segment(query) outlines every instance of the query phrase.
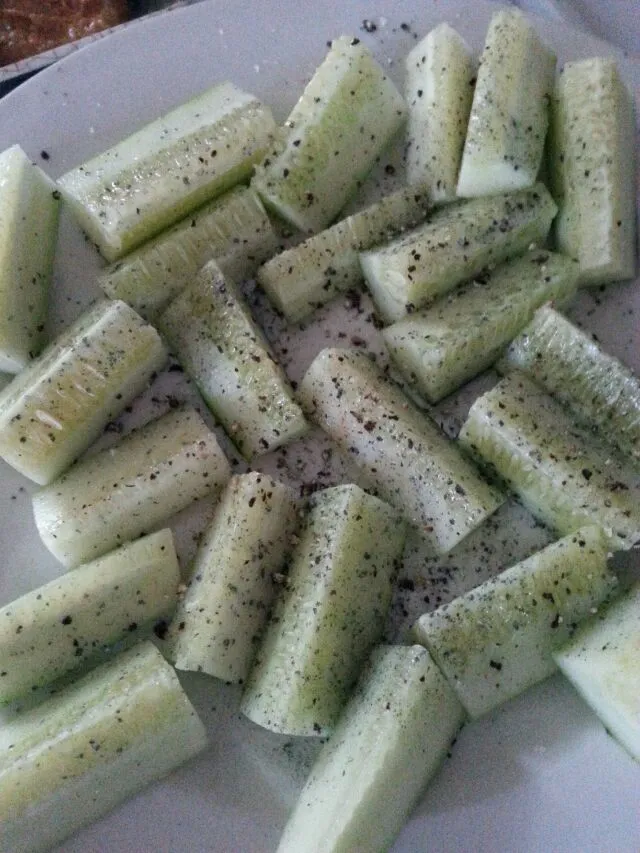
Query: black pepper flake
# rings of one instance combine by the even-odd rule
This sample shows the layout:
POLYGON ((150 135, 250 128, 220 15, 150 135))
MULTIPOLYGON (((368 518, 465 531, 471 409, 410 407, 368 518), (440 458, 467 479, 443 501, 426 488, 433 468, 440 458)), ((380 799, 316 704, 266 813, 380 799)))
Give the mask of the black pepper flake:
POLYGON ((489 664, 491 668, 496 669, 494 670, 501 671, 502 669, 503 664, 499 662, 494 660, 490 660, 489 664))
POLYGON ((49 153, 45 150, 44 149, 40 152, 40 156, 43 160, 47 161, 51 158, 50 157, 49 153))
POLYGON ((67 615, 61 619, 61 623, 66 626, 71 624, 73 620, 71 616, 67 615))
POLYGON ((584 478, 588 481, 591 479, 592 475, 592 471, 586 468, 583 468, 581 473, 584 478))
POLYGON ((162 619, 155 624, 153 628, 154 633, 160 640, 164 640, 166 638, 168 631, 168 623, 166 620, 162 619))
POLYGON ((372 21, 368 19, 364 19, 362 23, 362 28, 365 32, 372 33, 377 30, 377 25, 372 21))

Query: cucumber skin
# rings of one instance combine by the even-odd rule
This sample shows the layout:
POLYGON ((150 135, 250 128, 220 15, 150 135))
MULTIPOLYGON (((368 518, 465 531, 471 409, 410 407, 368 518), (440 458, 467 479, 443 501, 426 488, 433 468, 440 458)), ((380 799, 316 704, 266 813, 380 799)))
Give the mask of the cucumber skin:
POLYGON ((299 397, 311 420, 323 429, 357 468, 363 483, 401 511, 407 520, 416 527, 437 553, 447 553, 500 506, 505 499, 498 491, 482 480, 474 467, 430 419, 413 405, 397 386, 372 364, 366 355, 352 350, 326 349, 319 354, 310 367, 298 390, 299 397))
POLYGON ((458 175, 473 96, 475 65, 469 46, 449 24, 443 23, 435 28, 411 50, 405 61, 405 96, 408 106, 407 139, 407 180, 409 184, 425 184, 435 203, 455 201, 458 175))
POLYGON ((639 485, 622 460, 617 458, 588 431, 578 425, 561 406, 524 375, 514 371, 474 403, 458 437, 463 446, 506 482, 535 516, 562 535, 567 535, 585 525, 596 524, 605 529, 613 550, 627 550, 640 540, 640 505, 637 499, 639 485))
POLYGON ((555 663, 600 718, 608 733, 612 734, 636 761, 640 761, 640 706, 637 699, 640 694, 640 668, 638 654, 640 646, 640 584, 636 582, 624 595, 582 626, 565 646, 554 653, 555 663))
POLYGON ((447 206, 430 217, 428 222, 380 248, 361 253, 360 260, 366 283, 380 314, 387 323, 392 323, 425 306, 460 283, 481 273, 487 265, 499 263, 521 254, 532 245, 544 244, 557 208, 547 189, 540 183, 534 187, 516 192, 459 202, 447 206))
POLYGON ((0 653, 3 671, 0 680, 0 704, 7 703, 37 688, 51 683, 75 669, 94 663, 107 652, 109 647, 127 639, 140 637, 153 622, 171 613, 176 603, 180 573, 171 531, 165 529, 125 546, 92 563, 80 567, 23 596, 0 610, 0 653))
POLYGON ((13 743, 12 750, 4 749, 0 755, 0 849, 13 853, 43 853, 82 827, 102 816, 124 800, 204 749, 207 740, 204 728, 171 668, 151 643, 142 643, 62 690, 55 696, 5 726, 2 735, 5 745, 13 743))
POLYGON ((48 484, 65 471, 72 463, 100 434, 108 422, 114 419, 147 385, 155 373, 163 367, 167 359, 167 352, 157 332, 124 303, 104 300, 93 306, 56 340, 0 393, 0 456, 22 474, 42 485, 48 484))
POLYGON ((413 315, 383 330, 383 337, 391 357, 407 381, 432 403, 436 403, 495 362, 509 342, 531 319, 536 308, 550 300, 558 299, 566 304, 577 290, 578 263, 565 256, 537 250, 498 267, 482 279, 480 284, 474 281, 463 285, 448 296, 443 297, 424 312, 413 315))
POLYGON ((440 765, 464 720, 462 707, 426 650, 419 646, 388 646, 375 649, 336 728, 315 764, 287 824, 277 853, 382 853, 389 849, 423 790, 440 765))
POLYGON ((57 181, 60 190, 82 226, 107 261, 115 261, 208 201, 249 178, 254 164, 271 144, 277 129, 270 110, 253 97, 225 82, 203 93, 142 128, 115 146, 65 174, 57 181), (185 136, 180 127, 189 129, 185 136))
POLYGON ((640 381, 622 362, 604 352, 597 343, 551 307, 543 306, 535 314, 532 321, 510 345, 500 365, 502 369, 517 369, 525 372, 568 408, 586 426, 597 428, 601 437, 629 456, 636 465, 640 465, 640 381))
POLYGON ((205 401, 247 461, 305 435, 308 426, 283 370, 275 360, 265 336, 255 321, 237 285, 223 274, 215 262, 211 261, 202 269, 193 283, 172 302, 158 320, 158 325, 183 366, 197 385, 205 401))
POLYGON ((218 504, 214 518, 205 532, 192 566, 188 588, 178 605, 168 633, 168 655, 178 669, 204 672, 228 682, 242 683, 247 678, 276 590, 273 574, 283 571, 285 559, 292 546, 293 533, 298 521, 298 500, 293 490, 263 474, 251 472, 245 475, 232 477, 218 504))
POLYGON ((130 305, 143 317, 153 322, 164 309, 193 279, 204 264, 214 258, 228 277, 241 279, 252 274, 258 265, 277 250, 277 237, 257 195, 248 188, 233 189, 194 212, 167 231, 144 243, 141 247, 115 263, 99 276, 98 284, 109 298, 121 299, 130 305))
POLYGON ((560 250, 580 260, 582 285, 591 286, 633 278, 637 269, 636 246, 636 142, 633 100, 620 77, 615 62, 610 59, 599 57, 565 65, 558 79, 552 104, 551 173, 554 194, 560 209, 554 227, 555 241, 560 250))
POLYGON ((36 526, 45 545, 66 567, 73 567, 99 556, 157 526, 194 501, 222 488, 230 477, 230 467, 215 437, 195 410, 186 408, 172 411, 134 431, 114 445, 78 463, 59 479, 33 495, 33 507, 36 526))
POLYGON ((391 507, 351 483, 316 492, 292 556, 285 590, 277 600, 242 698, 241 711, 252 721, 272 731, 301 736, 324 736, 333 729, 363 664, 382 633, 392 593, 392 587, 404 546, 405 526, 391 507))
POLYGON ((0 372, 19 373, 41 351, 45 338, 45 328, 59 217, 59 195, 53 182, 42 170, 30 161, 17 144, 0 154, 0 372))
POLYGON ((553 91, 556 56, 540 40, 529 20, 517 9, 497 11, 490 21, 485 44, 481 57, 457 187, 457 195, 461 197, 481 196, 519 189, 534 185, 540 168, 549 121, 549 106, 553 91))
POLYGON ((332 41, 329 52, 317 70, 290 114, 283 132, 273 148, 258 166, 251 185, 261 196, 265 204, 304 233, 316 233, 330 224, 356 190, 405 118, 406 108, 402 97, 368 50, 358 39, 342 36, 332 41), (332 77, 343 72, 336 82, 332 77))
POLYGON ((617 586, 616 576, 607 569, 608 542, 600 527, 583 527, 559 540, 451 602, 419 618, 413 630, 415 640, 426 646, 470 716, 474 718, 485 714, 552 674, 556 668, 551 652, 570 637, 577 624, 611 597, 617 586))
POLYGON ((286 250, 265 263, 258 271, 258 281, 274 305, 290 323, 299 322, 339 294, 362 283, 362 276, 358 253, 381 243, 407 228, 415 226, 425 218, 430 207, 430 195, 423 187, 415 186, 397 191, 363 210, 348 217, 291 249, 286 250))

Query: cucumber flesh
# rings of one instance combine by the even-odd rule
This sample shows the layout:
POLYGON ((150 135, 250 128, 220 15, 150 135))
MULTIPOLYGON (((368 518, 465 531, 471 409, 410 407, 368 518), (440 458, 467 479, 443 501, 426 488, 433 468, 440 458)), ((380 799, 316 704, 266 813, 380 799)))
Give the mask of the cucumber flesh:
POLYGON ((422 791, 439 767, 464 720, 464 710, 426 650, 418 646, 390 646, 377 648, 337 726, 316 762, 288 822, 278 848, 279 853, 382 853, 390 848, 422 791))
POLYGON ((410 316, 384 329, 383 335, 388 351, 405 378, 432 403, 437 402, 491 365, 500 355, 508 343, 530 320, 536 308, 548 301, 556 299, 567 302, 576 291, 579 268, 576 262, 565 256, 538 250, 500 266, 480 279, 463 285, 451 294, 440 299, 424 312, 410 316))
POLYGON ((447 202, 456 199, 456 187, 474 89, 475 64, 469 46, 448 23, 442 23, 435 28, 411 50, 406 59, 405 96, 408 107, 407 138, 407 182, 426 185, 434 202, 447 202))
POLYGON ((581 284, 596 285, 635 277, 636 267, 636 184, 635 173, 636 149, 633 101, 620 77, 615 61, 606 57, 566 63, 557 81, 552 113, 551 156, 554 193, 560 207, 555 229, 556 242, 560 250, 576 258, 581 265, 581 284))
POLYGON ((142 643, 92 672, 34 709, 26 712, 2 727, 0 757, 0 849, 14 853, 43 853, 82 827, 97 819, 148 784, 160 778, 206 747, 206 733, 174 672, 151 643, 142 643))
POLYGON ((59 178, 58 185, 81 225, 108 261, 114 261, 209 200, 248 178, 255 163, 270 144, 277 129, 270 111, 255 98, 229 83, 224 83, 209 90, 147 125, 113 147, 59 178))
POLYGON ((306 422, 284 372, 274 359, 267 340, 251 315, 250 310, 236 284, 223 274, 215 262, 211 261, 201 271, 193 283, 171 303, 159 319, 158 324, 182 365, 197 385, 205 401, 243 455, 248 459, 275 449, 303 435, 308 430, 306 422))
POLYGON ((406 108, 402 97, 365 46, 356 38, 343 36, 334 40, 325 59, 316 71, 288 118, 281 138, 257 168, 252 185, 267 204, 288 222, 304 232, 314 233, 327 227, 354 193, 405 118, 406 108))
POLYGON ((416 641, 426 646, 470 716, 477 717, 487 713, 552 674, 556 668, 552 654, 574 631, 577 623, 584 619, 612 595, 617 583, 615 575, 607 569, 608 542, 600 527, 583 527, 552 544, 451 602, 421 617, 413 628, 416 641))
POLYGON ((359 252, 386 241, 407 228, 415 226, 425 218, 430 205, 430 194, 420 186, 401 189, 359 212, 350 216, 298 245, 285 251, 268 261, 259 269, 257 278, 273 304, 291 323, 301 321, 337 295, 362 283, 362 274, 359 261, 359 252))
POLYGON ((488 266, 518 256, 533 245, 544 243, 557 209, 547 189, 540 183, 529 189, 453 204, 436 213, 423 225, 403 235, 385 246, 361 254, 360 259, 365 279, 377 308, 385 321, 394 322, 423 307, 458 284, 479 274, 488 266))
POLYGON ((524 371, 567 407, 584 425, 597 428, 602 438, 629 455, 636 464, 640 464, 640 380, 619 360, 605 353, 594 340, 549 306, 543 306, 536 313, 531 322, 510 345, 500 366, 524 371))
POLYGON ((549 120, 549 106, 553 91, 556 57, 541 41, 527 18, 517 9, 497 11, 490 22, 480 62, 458 182, 457 195, 463 197, 488 195, 532 186, 535 182, 541 165, 549 120))
POLYGON ((33 495, 33 506, 36 525, 45 546, 67 567, 73 567, 98 557, 162 523, 194 501, 222 488, 230 477, 230 467, 215 437, 195 410, 186 408, 172 411, 121 439, 118 443, 79 462, 60 478, 33 495))
POLYGON ((130 305, 142 316, 153 321, 174 297, 182 291, 209 260, 215 259, 229 277, 240 279, 251 276, 258 265, 277 250, 277 237, 257 195, 247 188, 241 187, 232 190, 195 211, 168 231, 146 242, 138 249, 112 265, 99 277, 98 282, 105 294, 112 299, 122 299, 130 305))
POLYGON ((292 546, 292 537, 298 521, 296 495, 291 489, 261 473, 251 472, 244 475, 232 477, 220 500, 213 520, 205 533, 190 571, 189 587, 179 603, 168 632, 169 654, 177 669, 204 672, 228 682, 243 682, 247 677, 276 589, 273 575, 283 571, 285 559, 292 546))
POLYGON ((167 352, 157 332, 124 303, 103 301, 98 303, 82 316, 6 387, 0 393, 0 456, 18 471, 41 485, 49 483, 63 472, 100 434, 108 422, 115 418, 147 385, 153 376, 166 362, 167 352))
POLYGON ((53 182, 31 161, 17 144, 0 153, 0 372, 19 373, 42 349, 59 216, 59 195, 53 182))
POLYGON ((479 525, 502 504, 504 497, 481 478, 472 464, 427 416, 416 408, 396 385, 363 353, 351 350, 325 349, 316 357, 300 385, 299 395, 311 419, 327 433, 358 470, 363 485, 374 490, 403 514, 420 532, 437 554, 446 553, 479 525))
POLYGON ((524 375, 513 372, 475 402, 459 435, 460 443, 481 459, 507 483, 536 517, 564 536, 583 526, 593 524, 599 525, 607 532, 612 549, 628 550, 640 539, 640 510, 638 477, 633 475, 623 461, 617 457, 588 430, 581 427, 561 406, 524 375))
POLYGON ((293 555, 285 589, 277 601, 243 696, 240 710, 254 722, 275 732, 305 736, 322 736, 332 730, 365 661, 382 633, 392 593, 392 585, 404 547, 405 526, 391 507, 352 484, 327 489, 316 494, 293 555))
POLYGON ((166 529, 124 546, 100 559, 67 573, 0 609, 0 646, 2 661, 2 676, 0 680, 0 704, 9 702, 78 668, 94 662, 107 651, 109 646, 130 638, 137 638, 157 620, 170 614, 175 607, 180 574, 171 531, 166 529))
POLYGON ((583 626, 565 646, 555 652, 554 657, 557 665, 599 717, 607 729, 636 760, 640 761, 640 644, 640 583, 636 583, 626 594, 583 626))

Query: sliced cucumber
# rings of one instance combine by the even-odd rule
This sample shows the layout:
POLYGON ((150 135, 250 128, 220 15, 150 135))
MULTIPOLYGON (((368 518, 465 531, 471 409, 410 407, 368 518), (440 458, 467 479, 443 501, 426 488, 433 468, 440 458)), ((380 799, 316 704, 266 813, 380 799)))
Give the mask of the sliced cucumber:
POLYGON ((406 528, 394 509, 350 483, 316 493, 292 559, 286 589, 276 605, 242 699, 241 709, 248 718, 266 728, 283 733, 306 736, 325 735, 333 728, 364 662, 381 635, 392 593, 392 584, 403 549, 406 528))
POLYGON ((418 646, 390 646, 377 648, 334 732, 316 762, 284 831, 277 853, 383 853, 389 849, 421 793, 442 762, 465 717, 462 706, 425 649, 418 646))
POLYGON ((425 184, 435 202, 447 202, 456 199, 456 187, 474 89, 475 64, 469 46, 448 23, 442 23, 435 28, 411 50, 406 59, 405 96, 408 107, 407 140, 407 179, 410 184, 425 184))
POLYGON ((60 478, 33 495, 33 504, 36 526, 45 545, 64 565, 71 567, 95 558, 157 526, 195 500, 223 487, 230 475, 230 467, 215 437, 195 410, 186 408, 172 411, 121 439, 118 443, 79 462, 60 478))
POLYGON ((477 717, 490 711, 552 674, 556 669, 551 652, 573 634, 577 624, 591 613, 611 595, 617 584, 616 576, 607 569, 608 541, 600 528, 592 526, 583 528, 552 544, 451 602, 421 617, 414 627, 414 639, 426 646, 471 717, 477 717))
POLYGON ((599 717, 607 729, 636 760, 640 762, 640 583, 636 583, 624 596, 583 626, 564 647, 554 653, 555 662, 599 717))
POLYGON ((54 184, 36 164, 31 163, 20 146, 14 145, 0 154, 0 372, 19 373, 42 348, 58 225, 59 195, 54 184))
POLYGON ((270 111, 255 98, 229 83, 224 83, 205 92, 142 128, 115 146, 62 176, 57 183, 82 226, 107 260, 114 261, 207 201, 250 176, 253 166, 271 143, 277 129, 270 111))
POLYGON ((473 466, 431 420, 414 406, 396 385, 372 363, 366 354, 351 350, 325 349, 315 358, 301 384, 299 394, 310 416, 336 443, 356 467, 364 484, 374 489, 415 525, 437 553, 445 553, 450 550, 500 506, 505 498, 481 478, 473 466))
POLYGON ((342 292, 361 283, 362 275, 359 260, 359 252, 385 241, 406 228, 415 226, 425 218, 430 205, 430 195, 421 187, 416 186, 399 190, 367 208, 348 217, 300 244, 281 253, 263 265, 258 272, 258 280, 275 307, 282 312, 290 323, 300 321, 342 292))
POLYGON ((2 672, 0 679, 0 704, 9 702, 38 687, 51 683, 61 676, 98 658, 111 645, 131 637, 137 637, 155 621, 170 614, 176 605, 180 573, 171 531, 165 528, 56 579, 0 609, 0 653, 2 672))
POLYGON ((357 38, 343 36, 334 40, 324 61, 318 68, 286 122, 283 135, 256 170, 252 183, 267 205, 289 222, 304 232, 313 233, 326 228, 348 201, 405 118, 406 108, 402 97, 368 50, 357 38))
POLYGON ((576 292, 579 268, 576 262, 565 256, 537 250, 502 265, 478 281, 471 281, 439 300, 423 313, 413 315, 386 328, 383 332, 384 340, 392 358, 408 381, 432 402, 436 402, 491 365, 500 355, 507 344, 530 320, 536 308, 549 300, 556 299, 566 302, 576 292))
POLYGON ((167 352, 157 332, 123 302, 109 302, 105 300, 95 305, 46 349, 44 353, 0 392, 0 456, 21 473, 40 484, 47 484, 64 471, 99 435, 107 423, 119 414, 146 386, 155 372, 161 369, 167 358, 167 352))
POLYGON ((460 171, 457 189, 458 196, 467 197, 486 195, 528 187, 535 183, 541 165, 549 120, 549 108, 553 91, 556 57, 541 41, 527 18, 517 9, 496 11, 490 22, 480 62, 460 171))
POLYGON ((95 670, 42 704, 3 726, 1 731, 0 768, 0 849, 14 853, 43 853, 82 827, 105 814, 125 799, 166 774, 206 747, 206 733, 174 672, 151 643, 143 643, 95 670))
POLYGON ((640 516, 639 487, 622 460, 618 459, 587 430, 576 424, 560 405, 522 374, 516 373, 508 376, 474 403, 459 436, 461 443, 498 473, 519 496, 534 515, 564 536, 585 525, 596 524, 605 530, 614 549, 630 549, 640 538, 640 516))
POLYGON ((531 322, 510 345, 501 366, 519 369, 526 372, 556 398, 569 407, 573 414, 587 426, 596 426, 602 438, 617 446, 624 453, 629 454, 636 463, 640 463, 640 380, 616 358, 605 353, 594 340, 549 306, 543 306, 536 313, 531 322))
POLYGON ((265 336, 255 322, 239 289, 231 279, 225 277, 215 262, 211 261, 201 271, 194 281, 168 307, 159 319, 158 324, 181 363, 196 383, 206 402, 243 455, 249 459, 272 450, 303 435, 308 427, 283 371, 274 359, 265 336))
POLYGON ((285 559, 292 547, 292 537, 298 521, 296 495, 291 489, 261 473, 251 472, 244 475, 232 477, 220 501, 213 520, 205 533, 190 571, 189 587, 181 600, 168 630, 169 654, 177 669, 201 671, 229 682, 243 682, 248 675, 276 589, 273 575, 283 571, 285 559))
POLYGON ((551 159, 554 190, 560 208, 554 231, 559 249, 580 260, 581 282, 586 285, 596 285, 634 277, 636 267, 636 242, 635 211, 636 186, 635 173, 636 148, 633 102, 620 77, 614 59, 595 58, 566 64, 558 79, 553 106, 551 159))
POLYGON ((141 247, 107 269, 99 278, 98 283, 107 296, 125 301, 144 317, 153 320, 177 294, 189 284, 203 265, 214 258, 228 276, 240 279, 250 276, 260 263, 277 251, 277 237, 257 195, 245 187, 238 187, 195 211, 168 231, 145 243, 141 247))
POLYGON ((366 282, 378 309, 386 321, 393 322, 426 305, 436 297, 450 290, 456 285, 481 273, 487 265, 498 263, 520 254, 533 245, 544 243, 557 209, 546 188, 540 183, 532 188, 451 205, 433 215, 428 222, 384 246, 361 254, 360 259, 366 282))

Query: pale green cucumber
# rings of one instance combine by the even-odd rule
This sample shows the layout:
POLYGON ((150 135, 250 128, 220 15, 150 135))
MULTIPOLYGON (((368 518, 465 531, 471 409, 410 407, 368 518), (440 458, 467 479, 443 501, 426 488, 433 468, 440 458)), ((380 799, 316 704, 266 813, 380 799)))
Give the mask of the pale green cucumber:
POLYGON ((415 407, 403 393, 364 353, 352 350, 325 349, 313 361, 299 388, 299 395, 311 419, 327 433, 358 470, 363 482, 400 511, 421 533, 437 553, 446 553, 479 525, 503 503, 504 497, 481 478, 472 464, 429 418, 415 407))
POLYGON ((240 186, 195 211, 169 230, 148 241, 138 249, 112 265, 99 276, 98 283, 108 297, 125 301, 144 317, 153 320, 193 279, 203 265, 214 258, 228 276, 240 279, 250 276, 261 262, 270 257, 277 249, 277 236, 256 193, 240 186))
POLYGON ((608 540, 599 527, 587 526, 557 541, 449 603, 419 618, 413 630, 415 640, 426 646, 470 716, 475 717, 485 714, 552 674, 556 668, 552 654, 575 630, 577 624, 594 612, 615 590, 617 579, 607 567, 608 540))
POLYGON ((252 184, 268 206, 289 222, 304 232, 313 233, 327 227, 348 201, 405 118, 406 108, 402 97, 368 50, 357 38, 343 36, 334 40, 326 57, 308 84, 285 124, 284 133, 257 168, 252 184))
POLYGON ((542 306, 536 313, 531 322, 510 345, 500 366, 524 371, 570 409, 575 416, 586 425, 597 428, 602 438, 615 445, 640 464, 640 380, 619 360, 603 351, 595 341, 550 306, 542 306))
POLYGON ((426 185, 434 202, 447 202, 456 199, 456 187, 474 89, 475 64, 469 46, 448 23, 442 23, 435 28, 411 50, 405 61, 405 98, 408 106, 406 167, 408 182, 426 185))
POLYGON ((383 853, 389 849, 423 790, 444 759, 464 719, 462 706, 425 649, 418 646, 384 646, 376 649, 334 731, 314 765, 286 826, 277 853, 383 853))
POLYGON ((265 263, 258 271, 257 279, 273 304, 291 322, 298 322, 339 294, 362 283, 362 274, 359 261, 359 252, 384 242, 405 229, 416 225, 424 219, 430 206, 430 194, 421 187, 416 186, 402 189, 359 212, 352 215, 296 246, 286 250, 265 263))
POLYGON ((506 482, 535 516, 564 536, 585 525, 599 524, 608 535, 612 548, 626 550, 640 540, 640 507, 637 478, 631 475, 622 459, 617 457, 588 430, 580 426, 561 406, 524 375, 514 372, 474 402, 459 436, 460 442, 506 482))
POLYGON ((100 434, 108 422, 118 415, 147 385, 153 376, 166 362, 167 352, 157 332, 124 303, 103 300, 95 305, 57 338, 41 355, 0 392, 0 456, 18 471, 41 485, 49 483, 67 469, 71 464, 100 434))
POLYGON ((527 18, 517 9, 497 11, 491 19, 480 61, 458 181, 457 194, 462 197, 482 196, 532 186, 535 182, 541 165, 549 120, 550 103, 553 91, 556 56, 542 42, 527 18))
POLYGON ((424 224, 384 246, 361 254, 360 259, 365 279, 374 301, 384 320, 393 322, 424 306, 456 285, 481 273, 486 267, 519 255, 532 245, 544 243, 557 209, 547 189, 540 183, 531 188, 495 196, 456 203, 436 213, 424 224))
POLYGON ((79 222, 107 260, 114 261, 207 201, 249 177, 256 162, 271 143, 277 129, 270 111, 253 96, 240 90, 230 83, 223 83, 207 91, 145 126, 113 147, 62 176, 58 182, 65 200, 72 208, 79 222))
POLYGON ((241 711, 254 722, 276 732, 302 736, 325 735, 333 729, 363 664, 382 633, 392 593, 392 586, 404 545, 405 527, 394 509, 350 483, 316 493, 292 557, 285 590, 277 601, 242 698, 241 711))
POLYGON ((214 518, 205 532, 191 568, 188 588, 178 605, 168 633, 169 655, 177 669, 204 672, 228 682, 245 682, 254 657, 276 589, 274 577, 283 571, 285 560, 292 547, 293 534, 298 522, 298 496, 289 488, 262 473, 251 473, 232 477, 220 500, 214 518))
POLYGON ((248 459, 275 449, 303 435, 308 428, 301 410, 295 401, 285 373, 275 360, 265 336, 255 321, 237 285, 223 274, 215 262, 211 261, 201 271, 196 278, 167 308, 159 318, 158 325, 181 363, 197 385, 204 399, 243 455, 248 459))
POLYGON ((479 280, 469 282, 440 299, 424 312, 412 315, 384 329, 383 336, 389 353, 405 378, 431 402, 436 402, 491 365, 501 354, 508 343, 530 320, 536 308, 550 300, 559 300, 565 303, 573 296, 577 288, 578 264, 568 257, 537 249, 500 266, 479 280))
POLYGON ((59 194, 55 185, 42 170, 30 161, 20 146, 14 145, 0 154, 0 372, 18 373, 42 350, 58 226, 59 194))
POLYGON ((0 736, 0 849, 12 853, 43 853, 85 825, 101 817, 130 796, 206 748, 206 732, 174 672, 151 643, 142 643, 93 671, 32 710, 3 725, 0 736))
POLYGON ((636 181, 635 176, 636 146, 633 102, 619 74, 615 61, 608 58, 594 58, 565 64, 558 79, 552 109, 551 158, 554 192, 560 210, 554 227, 558 248, 580 261, 582 283, 591 286, 634 277, 636 268, 636 181))
POLYGON ((230 467, 215 437, 195 410, 186 408, 172 411, 121 439, 118 443, 77 463, 60 478, 33 495, 33 506, 36 525, 44 544, 60 562, 69 567, 94 559, 152 529, 194 501, 222 488, 230 477, 230 467))
POLYGON ((95 661, 113 645, 126 639, 139 636, 157 620, 171 614, 176 604, 180 573, 171 531, 165 529, 127 545, 91 563, 82 566, 28 593, 0 610, 0 704, 9 702, 72 671, 95 661))
POLYGON ((640 762, 640 583, 636 583, 626 594, 580 628, 565 646, 554 653, 555 662, 602 721, 606 728, 636 760, 640 762))

